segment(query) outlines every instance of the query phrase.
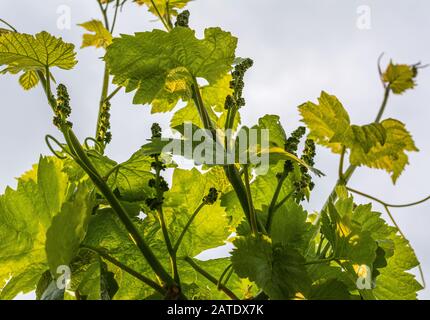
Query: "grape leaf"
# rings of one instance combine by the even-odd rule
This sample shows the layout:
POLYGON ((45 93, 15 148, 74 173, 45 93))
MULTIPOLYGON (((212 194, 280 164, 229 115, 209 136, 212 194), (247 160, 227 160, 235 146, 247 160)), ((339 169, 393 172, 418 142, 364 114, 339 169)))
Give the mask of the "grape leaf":
MULTIPOLYGON (((226 119, 227 111, 224 109, 226 97, 232 94, 232 90, 230 87, 230 83, 232 79, 231 75, 227 74, 219 80, 213 84, 206 85, 201 88, 201 93, 204 105, 212 121, 217 124, 217 127, 224 128, 226 119)), ((188 121, 203 129, 204 127, 202 121, 193 100, 191 98, 185 107, 179 110, 174 114, 170 124, 172 128, 179 126, 188 121)), ((238 113, 233 128, 235 130, 240 123, 240 116, 238 113)), ((153 109, 156 107, 153 103, 153 109)), ((170 110, 174 107, 173 105, 170 110)))
POLYGON ((368 153, 362 148, 351 148, 350 162, 355 165, 364 165, 371 168, 383 169, 389 173, 390 173, 394 184, 403 171, 407 164, 409 164, 408 157, 405 151, 419 151, 414 142, 411 135, 406 129, 402 122, 392 119, 388 119, 381 122, 381 125, 385 132, 386 138, 384 143, 382 144, 378 142, 370 148, 368 153))
MULTIPOLYGON (((102 251, 124 264, 149 278, 153 278, 154 273, 150 267, 143 258, 140 252, 131 240, 127 231, 111 209, 99 209, 97 214, 91 217, 86 237, 83 243, 85 245, 102 251)), ((118 290, 113 298, 118 300, 143 299, 151 295, 155 291, 121 269, 107 262, 108 270, 114 273, 114 277, 119 287, 118 290)), ((149 215, 142 221, 134 217, 134 222, 157 257, 167 270, 170 265, 169 256, 159 230, 160 230, 159 223, 153 215, 149 215)))
POLYGON ((371 236, 371 232, 364 230, 352 222, 353 212, 353 201, 351 197, 349 199, 341 199, 337 201, 336 205, 330 204, 327 212, 323 212, 322 219, 321 231, 333 247, 333 255, 336 259, 345 260, 352 264, 372 266, 376 258, 377 243, 371 236))
POLYGON ((310 300, 351 300, 351 295, 349 291, 347 286, 343 282, 336 279, 330 279, 317 284, 312 286, 311 291, 308 298, 310 300))
POLYGON ((27 292, 35 288, 40 276, 47 268, 45 248, 46 232, 50 226, 52 217, 59 213, 63 204, 66 200, 68 180, 66 175, 62 171, 63 165, 61 161, 55 158, 45 158, 41 157, 38 166, 32 169, 38 173, 26 174, 23 179, 18 179, 18 186, 16 190, 8 188, 0 198, 0 287, 4 287, 1 292, 0 298, 9 298, 13 297, 22 291, 27 292))
POLYGON ((318 143, 324 146, 331 148, 333 152, 340 153, 343 147, 351 150, 350 163, 357 166, 364 165, 371 168, 382 169, 390 173, 394 184, 405 168, 408 163, 408 157, 406 152, 418 151, 410 134, 406 129, 402 122, 392 119, 387 119, 379 123, 374 123, 361 126, 351 125, 348 114, 336 97, 328 95, 324 91, 319 99, 319 105, 309 102, 304 104, 299 107, 303 120, 311 131, 309 137, 313 139, 318 143))
POLYGON ((151 13, 158 16, 157 12, 154 6, 154 3, 159 12, 162 17, 165 17, 167 13, 168 14, 173 15, 177 15, 177 9, 180 9, 185 7, 190 0, 170 0, 167 5, 167 1, 163 0, 133 0, 139 5, 146 5, 151 13))
POLYGON ((234 269, 239 276, 253 281, 268 294, 271 299, 292 299, 298 294, 306 295, 310 288, 310 279, 304 266, 305 260, 299 252, 286 246, 277 245, 273 245, 268 237, 261 236, 257 237, 251 236, 246 237, 239 237, 235 239, 234 244, 236 248, 233 250, 231 259, 234 269))
POLYGON ((303 254, 306 252, 311 238, 315 232, 315 228, 312 224, 307 222, 307 212, 299 205, 294 200, 290 200, 276 211, 274 215, 270 234, 272 239, 273 243, 280 243, 282 244, 298 250, 303 254))
POLYGON ((93 46, 97 48, 105 48, 111 44, 113 37, 109 31, 108 31, 100 20, 92 20, 78 25, 93 33, 88 33, 83 35, 83 41, 81 47, 82 48, 93 46))
POLYGON ((309 137, 319 144, 328 147, 335 153, 340 153, 342 149, 342 142, 350 127, 350 119, 348 114, 339 100, 335 96, 330 95, 323 91, 318 99, 319 103, 318 105, 311 102, 308 102, 298 107, 304 122, 311 131, 309 137))
POLYGON ((134 36, 124 35, 113 40, 113 44, 108 48, 105 58, 108 64, 111 74, 115 76, 114 82, 125 85, 128 92, 137 90, 133 102, 137 104, 151 104, 155 100, 162 105, 166 99, 170 102, 167 107, 172 108, 180 95, 177 91, 170 92, 166 90, 167 77, 172 71, 180 69, 182 77, 174 81, 187 82, 187 78, 204 78, 211 84, 215 83, 229 71, 234 60, 237 41, 230 33, 223 31, 219 28, 210 28, 205 30, 205 38, 201 40, 196 38, 195 32, 187 28, 177 27, 170 32, 156 30, 149 32, 136 33, 134 36))
POLYGON ((386 83, 394 94, 401 94, 409 89, 413 89, 416 85, 415 80, 417 73, 416 66, 411 66, 403 64, 394 64, 391 60, 386 70, 382 76, 383 81, 386 83))
MULTIPOLYGON (((217 286, 208 280, 195 270, 186 262, 180 259, 178 263, 181 271, 181 281, 184 285, 185 294, 189 299, 194 300, 198 299, 203 300, 224 300, 229 298, 225 293, 217 289, 217 286)), ((231 290, 240 298, 249 298, 256 293, 256 286, 248 281, 241 279, 233 272, 226 285, 231 290)), ((200 267, 217 279, 220 279, 220 277, 223 272, 231 263, 229 258, 221 258, 204 261, 194 259, 194 262, 200 267)))
POLYGON ((416 277, 407 271, 410 270, 418 266, 419 264, 415 254, 408 241, 400 236, 392 234, 391 238, 394 243, 394 255, 388 259, 388 264, 385 268, 379 269, 379 275, 376 281, 376 286, 373 291, 377 299, 382 300, 413 300, 417 299, 417 292, 424 288, 419 284, 415 278, 416 277))
POLYGON ((81 243, 85 236, 86 231, 91 213, 93 209, 94 203, 91 192, 88 187, 83 184, 77 190, 70 200, 64 203, 60 212, 52 220, 50 228, 47 230, 45 247, 49 266, 53 275, 57 275, 57 268, 60 266, 69 266, 72 260, 77 254, 81 243))
MULTIPOLYGON (((203 198, 207 195, 211 187, 217 187, 217 182, 211 177, 210 173, 202 174, 195 168, 190 171, 178 169, 174 170, 172 186, 171 190, 165 193, 165 199, 163 207, 165 217, 169 225, 168 229, 173 235, 176 240, 196 209, 202 202, 203 198)), ((228 223, 224 209, 220 205, 220 200, 214 204, 209 206, 204 206, 193 221, 181 244, 179 252, 183 255, 193 257, 205 250, 217 247, 223 245, 229 236, 228 223)))
POLYGON ((0 37, 0 65, 8 65, 7 70, 15 72, 23 71, 36 70, 44 71, 48 67, 56 67, 67 70, 72 69, 77 62, 75 59, 74 45, 63 42, 62 38, 57 38, 44 31, 33 36, 28 34, 12 33, 5 34, 0 37))
POLYGON ((377 241, 379 246, 384 250, 387 267, 378 268, 375 289, 372 291, 377 299, 386 300, 396 300, 417 299, 417 292, 423 288, 417 281, 414 276, 408 272, 419 265, 417 258, 411 246, 408 241, 397 234, 397 228, 388 226, 379 213, 371 211, 371 205, 363 205, 357 207, 354 212, 353 220, 360 225, 362 229, 371 232, 372 237, 377 241))
POLYGON ((269 130, 270 134, 269 135, 269 140, 270 146, 284 148, 286 140, 286 134, 280 122, 280 117, 276 115, 265 115, 258 120, 258 126, 254 127, 256 128, 269 130))
POLYGON ((25 90, 29 90, 37 86, 39 82, 39 78, 36 72, 32 70, 29 70, 22 74, 19 79, 19 82, 24 89, 25 90))

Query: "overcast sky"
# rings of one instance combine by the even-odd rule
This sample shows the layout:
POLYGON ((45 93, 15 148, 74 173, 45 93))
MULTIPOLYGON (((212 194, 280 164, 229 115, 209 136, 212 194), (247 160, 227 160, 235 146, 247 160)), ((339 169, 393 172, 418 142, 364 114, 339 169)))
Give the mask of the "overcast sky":
MULTIPOLYGON (((188 6, 191 12, 191 25, 200 35, 205 27, 219 26, 239 37, 238 56, 253 58, 256 66, 248 73, 245 94, 247 105, 243 112, 244 123, 252 126, 265 113, 279 114, 288 132, 299 125, 298 105, 309 100, 316 100, 322 90, 335 94, 343 103, 355 124, 364 124, 373 121, 382 99, 383 90, 378 79, 376 60, 385 51, 385 64, 390 58, 401 63, 430 62, 430 2, 421 0, 293 0, 196 0, 188 6)), ((51 112, 45 101, 40 87, 29 92, 21 91, 15 76, 0 76, 0 192, 8 185, 16 186, 15 179, 37 162, 40 153, 50 154, 44 142, 45 134, 60 135, 53 129, 51 112)), ((429 123, 430 117, 430 68, 419 73, 417 89, 391 98, 386 115, 404 121, 421 151, 410 156, 411 165, 400 178, 395 187, 387 174, 381 171, 358 169, 351 181, 351 186, 397 204, 420 199, 430 193, 428 164, 430 157, 429 123)), ((100 18, 96 0, 46 0, 42 1, 24 0, 1 0, 0 5, 0 17, 14 24, 20 32, 33 33, 44 30, 63 37, 65 41, 80 45, 82 30, 75 25, 94 18, 100 18), (71 9, 71 29, 61 30, 57 27, 58 9, 65 5, 71 9)), ((73 71, 55 73, 57 80, 68 85, 72 99, 74 127, 81 138, 94 134, 103 67, 100 58, 104 53, 90 48, 78 52, 79 63, 73 71)), ((150 135, 150 125, 155 121, 167 126, 171 115, 151 115, 147 106, 131 105, 132 95, 121 94, 113 100, 112 121, 113 141, 106 152, 117 161, 125 160, 141 146, 150 135)), ((414 208, 393 210, 396 218, 415 249, 430 282, 430 248, 429 244, 430 202, 414 208)), ((319 149, 317 167, 325 172, 328 176, 319 180, 308 209, 318 211, 336 180, 338 158, 325 150, 319 149)), ((148 30, 161 26, 142 8, 130 4, 125 6, 118 22, 117 34, 148 30)), ((425 290, 419 297, 430 299, 430 290, 425 290)))

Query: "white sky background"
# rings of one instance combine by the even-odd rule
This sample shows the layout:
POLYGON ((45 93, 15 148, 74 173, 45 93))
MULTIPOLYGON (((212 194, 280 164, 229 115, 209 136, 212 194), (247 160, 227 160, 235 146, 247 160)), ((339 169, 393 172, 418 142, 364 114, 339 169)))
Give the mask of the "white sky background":
MULTIPOLYGON (((389 58, 401 63, 430 62, 430 45, 428 40, 430 33, 430 2, 421 0, 319 0, 258 0, 197 0, 189 5, 191 13, 191 25, 200 35, 205 27, 219 26, 239 37, 238 56, 254 58, 255 65, 247 76, 245 95, 248 105, 242 110, 243 122, 249 125, 256 123, 257 119, 267 113, 278 114, 289 133, 299 125, 298 105, 309 100, 315 101, 321 90, 337 95, 349 112, 353 123, 362 124, 373 122, 382 99, 383 91, 377 75, 376 60, 385 51, 385 64, 389 58), (357 27, 358 9, 362 4, 371 8, 371 30, 362 30, 357 27)), ((43 138, 49 133, 60 136, 52 125, 52 115, 40 88, 27 92, 22 91, 15 76, 0 76, 0 192, 8 185, 15 187, 14 177, 19 176, 36 162, 40 153, 49 154, 43 138)), ((404 121, 422 152, 410 155, 410 165, 394 187, 387 173, 359 168, 351 181, 351 186, 391 202, 404 203, 418 200, 430 193, 428 164, 430 157, 429 123, 430 117, 430 68, 420 72, 417 88, 401 96, 392 96, 385 116, 404 121)), ((96 0, 1 0, 0 5, 0 17, 14 24, 21 32, 32 33, 44 30, 63 37, 65 41, 80 45, 82 30, 77 24, 100 16, 96 0), (68 30, 57 29, 57 10, 60 5, 67 5, 71 7, 72 28, 68 30)), ((78 52, 79 63, 73 71, 54 71, 57 81, 67 84, 72 100, 74 127, 81 138, 94 134, 102 76, 102 62, 98 59, 104 52, 88 48, 78 52)), ((149 138, 151 124, 156 121, 167 127, 171 115, 151 115, 147 106, 131 105, 132 95, 121 94, 113 100, 112 120, 113 140, 107 151, 112 158, 119 161, 125 160, 149 138)), ((417 207, 393 210, 394 215, 415 249, 430 282, 430 248, 429 244, 430 202, 417 207)), ((319 179, 308 209, 319 210, 332 187, 337 175, 338 157, 319 147, 316 166, 326 173, 327 177, 319 179)), ((119 18, 116 32, 129 33, 162 27, 143 9, 128 3, 119 18)), ((421 299, 430 299, 430 289, 420 294, 421 299)), ((368 202, 358 197, 357 201, 368 202)))

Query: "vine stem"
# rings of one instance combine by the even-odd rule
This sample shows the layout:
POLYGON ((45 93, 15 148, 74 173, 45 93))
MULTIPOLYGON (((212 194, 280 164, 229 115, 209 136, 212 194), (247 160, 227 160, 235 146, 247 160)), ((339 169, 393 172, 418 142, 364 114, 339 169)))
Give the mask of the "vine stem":
POLYGON ((179 236, 173 249, 176 254, 184 237, 192 223, 198 214, 205 205, 205 203, 201 203, 195 210, 191 217, 189 219, 186 225, 179 236))
POLYGON ((275 212, 287 201, 294 195, 295 191, 292 191, 287 195, 275 206, 274 211, 275 212))
MULTIPOLYGON (((249 223, 251 224, 251 208, 248 200, 246 188, 239 173, 239 172, 234 164, 227 164, 224 168, 225 173, 235 192, 238 198, 245 215, 249 223)), ((192 88, 193 94, 193 100, 195 104, 201 120, 205 128, 211 132, 214 140, 216 144, 217 142, 216 131, 209 116, 204 104, 198 84, 194 76, 192 88)), ((224 148, 228 148, 227 144, 224 148)))
POLYGON ((266 224, 266 229, 269 234, 270 232, 274 214, 276 212, 277 208, 277 201, 284 182, 287 177, 287 176, 284 171, 280 177, 279 177, 277 186, 268 209, 268 218, 266 224))
MULTIPOLYGON (((180 284, 180 279, 178 270, 177 265, 176 253, 173 247, 167 227, 165 219, 162 205, 163 197, 163 192, 160 185, 161 183, 161 168, 157 165, 155 175, 155 185, 157 193, 157 200, 159 204, 156 209, 157 209, 158 217, 163 236, 170 258, 173 276, 174 279, 179 286, 180 284)), ((156 163, 159 163, 159 159, 156 155, 154 159, 156 163)))
POLYGON ((339 180, 342 181, 344 180, 344 162, 346 151, 346 147, 344 146, 342 146, 341 156, 340 158, 338 174, 339 180))
POLYGON ((144 283, 158 292, 163 295, 166 295, 167 291, 159 285, 159 284, 126 265, 104 252, 103 250, 86 245, 81 245, 81 248, 94 252, 104 259, 108 261, 134 277, 144 283))
POLYGON ((167 31, 170 31, 171 29, 171 28, 168 23, 167 24, 164 18, 161 14, 157 6, 154 1, 155 0, 151 0, 151 2, 156 12, 156 13, 163 24, 167 31))
POLYGON ((110 31, 111 35, 113 32, 116 24, 118 12, 120 5, 120 0, 116 0, 115 9, 112 25, 110 31))
POLYGON ((124 87, 120 86, 118 87, 111 93, 106 97, 105 102, 108 102, 124 87))
POLYGON ((100 0, 97 0, 98 3, 103 16, 105 27, 107 30, 111 29, 109 27, 109 22, 107 14, 107 9, 109 5, 109 3, 108 1, 105 8, 104 8, 100 0))
POLYGON ((218 284, 217 286, 218 290, 220 289, 220 285, 224 283, 223 282, 226 284, 228 281, 229 277, 227 277, 225 283, 224 280, 224 279, 229 271, 233 271, 233 265, 231 264, 229 264, 225 269, 218 280, 218 284))
MULTIPOLYGON (((177 287, 176 282, 170 276, 161 264, 140 234, 138 230, 128 215, 128 213, 116 197, 92 164, 75 135, 72 129, 68 127, 62 127, 61 130, 73 157, 77 164, 86 172, 97 188, 109 203, 129 233, 129 234, 133 241, 139 249, 146 260, 155 273, 170 287, 177 287)), ((38 71, 38 74, 48 100, 50 106, 55 112, 56 102, 52 94, 50 87, 50 80, 48 76, 46 79, 42 72, 38 71)), ((49 76, 49 70, 45 73, 49 76)))
POLYGON ((17 29, 16 30, 13 26, 3 19, 0 18, 0 22, 1 22, 10 28, 13 32, 17 33, 18 32, 17 29))
POLYGON ((219 286, 219 290, 223 291, 225 294, 233 300, 240 300, 229 288, 222 284, 219 284, 218 280, 198 265, 193 259, 189 257, 185 257, 184 260, 194 269, 212 283, 217 286, 219 286))
POLYGON ((257 235, 258 231, 257 217, 256 216, 255 210, 253 204, 251 191, 250 187, 249 170, 248 165, 244 165, 244 175, 246 194, 248 202, 248 206, 250 209, 250 224, 253 235, 257 235))
POLYGON ((373 196, 349 187, 346 187, 348 191, 370 199, 379 203, 384 206, 388 207, 397 208, 403 208, 415 206, 426 202, 430 200, 430 195, 425 198, 421 200, 415 202, 404 204, 390 204, 373 196))
POLYGON ((318 260, 305 262, 304 265, 312 265, 325 263, 330 262, 336 259, 334 258, 326 258, 324 259, 320 259, 318 260))

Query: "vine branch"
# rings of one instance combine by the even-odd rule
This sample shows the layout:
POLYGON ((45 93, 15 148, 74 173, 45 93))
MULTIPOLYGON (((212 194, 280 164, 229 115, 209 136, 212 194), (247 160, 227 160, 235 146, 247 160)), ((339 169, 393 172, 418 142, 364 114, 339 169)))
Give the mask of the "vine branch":
POLYGON ((144 283, 158 292, 163 295, 166 295, 167 291, 159 285, 159 284, 126 265, 104 252, 103 250, 86 245, 81 245, 81 248, 94 252, 104 259, 108 261, 121 269, 134 277, 144 283))
POLYGON ((193 259, 189 257, 185 257, 184 259, 192 268, 203 276, 212 283, 218 287, 219 285, 219 290, 223 291, 225 294, 233 300, 240 300, 231 290, 224 285, 223 284, 219 284, 218 280, 213 276, 198 265, 193 259))

